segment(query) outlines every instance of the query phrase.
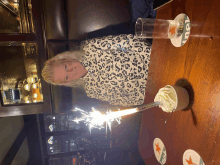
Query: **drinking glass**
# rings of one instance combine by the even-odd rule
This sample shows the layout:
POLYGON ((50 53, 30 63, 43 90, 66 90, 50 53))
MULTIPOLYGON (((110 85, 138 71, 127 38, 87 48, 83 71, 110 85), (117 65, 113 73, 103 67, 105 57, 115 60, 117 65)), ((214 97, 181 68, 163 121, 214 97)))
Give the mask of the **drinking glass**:
POLYGON ((168 39, 175 38, 180 37, 183 31, 183 23, 181 20, 175 21, 177 20, 165 20, 161 19, 143 18, 138 18, 135 25, 135 33, 136 37, 145 38, 164 39, 168 39))

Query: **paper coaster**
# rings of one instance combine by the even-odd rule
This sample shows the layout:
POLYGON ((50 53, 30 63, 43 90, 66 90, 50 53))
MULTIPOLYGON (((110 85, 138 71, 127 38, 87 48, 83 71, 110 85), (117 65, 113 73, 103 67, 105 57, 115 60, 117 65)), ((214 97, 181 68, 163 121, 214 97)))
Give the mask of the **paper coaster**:
POLYGON ((195 151, 190 149, 189 149, 185 151, 183 155, 183 165, 205 165, 205 164, 202 159, 200 155, 195 151))
POLYGON ((183 21, 183 31, 182 35, 177 38, 172 38, 170 39, 172 44, 176 47, 180 47, 184 45, 188 39, 189 37, 191 26, 189 17, 185 14, 181 13, 183 14, 180 14, 174 19, 175 21, 179 20, 183 21))
POLYGON ((163 143, 159 138, 155 138, 153 143, 153 147, 155 155, 156 158, 158 162, 162 165, 164 165, 166 163, 167 157, 166 151, 165 147, 163 143))

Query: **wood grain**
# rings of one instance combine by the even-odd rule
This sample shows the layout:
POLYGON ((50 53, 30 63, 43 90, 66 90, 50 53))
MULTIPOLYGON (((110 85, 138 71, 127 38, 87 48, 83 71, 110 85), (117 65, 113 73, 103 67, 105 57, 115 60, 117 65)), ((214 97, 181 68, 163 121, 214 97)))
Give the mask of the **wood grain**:
POLYGON ((220 164, 220 80, 220 51, 219 47, 220 43, 220 9, 220 1, 216 0, 182 0, 178 1, 174 1, 158 10, 157 15, 157 19, 174 19, 179 13, 186 13, 189 17, 192 23, 200 25, 191 29, 191 35, 199 34, 207 37, 195 37, 191 36, 185 45, 179 48, 174 47, 169 40, 154 40, 152 47, 151 60, 149 68, 149 74, 146 91, 145 103, 152 102, 158 90, 166 85, 172 85, 177 84, 188 89, 191 100, 191 106, 186 110, 173 113, 169 119, 167 124, 163 124, 168 114, 157 108, 153 108, 149 111, 143 112, 141 128, 139 140, 139 149, 142 156, 145 160, 146 164, 158 164, 153 152, 153 142, 154 138, 158 137, 164 142, 167 152, 167 164, 173 165, 176 164, 183 164, 182 159, 183 153, 188 149, 192 149, 199 153, 206 165, 220 164))

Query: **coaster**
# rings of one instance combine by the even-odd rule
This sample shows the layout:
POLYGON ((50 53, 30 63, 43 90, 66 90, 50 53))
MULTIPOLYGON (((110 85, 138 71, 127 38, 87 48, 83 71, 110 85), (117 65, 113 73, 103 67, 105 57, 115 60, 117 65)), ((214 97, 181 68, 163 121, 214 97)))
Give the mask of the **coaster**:
POLYGON ((166 150, 164 145, 162 141, 160 140, 162 139, 156 138, 155 138, 153 143, 153 147, 155 155, 156 158, 158 162, 162 165, 164 165, 166 163, 167 157, 166 150))
POLYGON ((182 20, 184 24, 183 25, 183 31, 182 35, 177 38, 172 38, 170 39, 172 44, 176 47, 180 47, 184 45, 187 41, 189 37, 191 26, 189 17, 185 14, 181 13, 183 14, 180 14, 174 19, 175 21, 182 20))
POLYGON ((183 165, 205 165, 205 164, 202 159, 200 155, 195 151, 190 149, 189 149, 185 151, 183 155, 183 165))

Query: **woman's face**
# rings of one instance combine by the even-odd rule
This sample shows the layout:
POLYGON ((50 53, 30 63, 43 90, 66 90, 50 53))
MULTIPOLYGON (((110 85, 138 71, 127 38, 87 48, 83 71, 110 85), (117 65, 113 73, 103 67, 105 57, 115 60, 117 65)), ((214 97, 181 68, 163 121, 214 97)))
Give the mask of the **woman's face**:
POLYGON ((70 82, 86 75, 87 71, 86 69, 79 61, 75 60, 67 60, 69 61, 64 61, 60 63, 54 65, 53 69, 54 71, 54 82, 70 82))

